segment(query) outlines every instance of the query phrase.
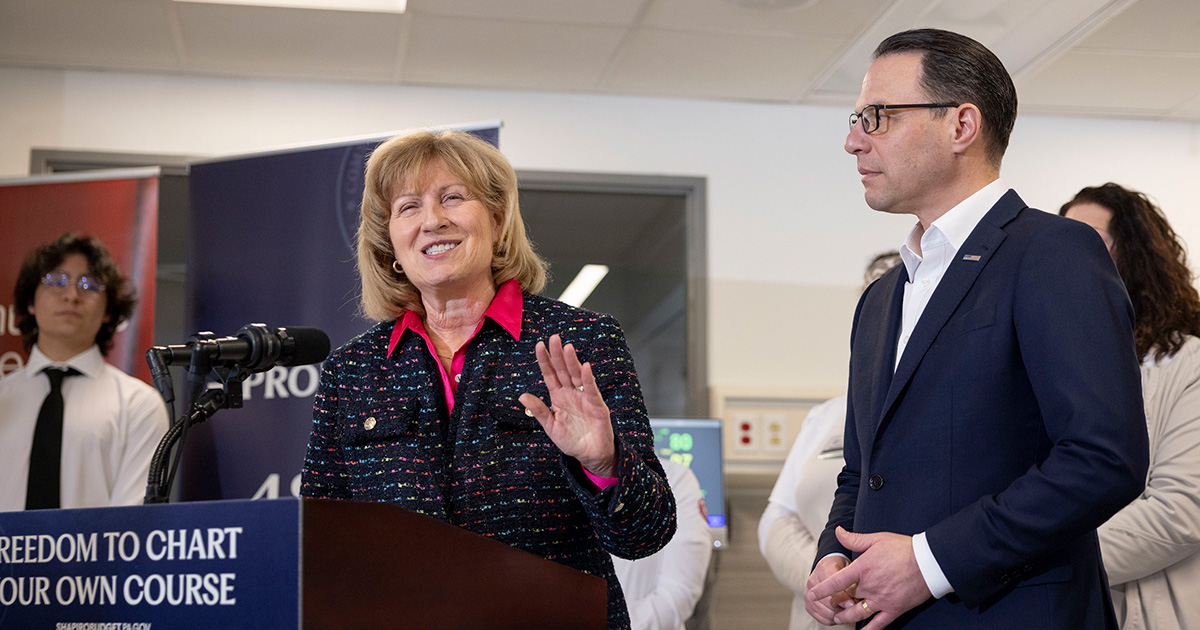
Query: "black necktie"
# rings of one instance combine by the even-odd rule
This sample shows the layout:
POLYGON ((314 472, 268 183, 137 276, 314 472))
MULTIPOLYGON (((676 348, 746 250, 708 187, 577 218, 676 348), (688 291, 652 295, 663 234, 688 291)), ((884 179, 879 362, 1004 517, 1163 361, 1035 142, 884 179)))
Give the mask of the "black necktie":
POLYGON ((64 402, 61 387, 64 378, 79 375, 79 371, 72 368, 47 367, 42 371, 49 379, 50 391, 45 398, 40 409, 32 443, 25 510, 55 509, 60 507, 61 450, 64 402))

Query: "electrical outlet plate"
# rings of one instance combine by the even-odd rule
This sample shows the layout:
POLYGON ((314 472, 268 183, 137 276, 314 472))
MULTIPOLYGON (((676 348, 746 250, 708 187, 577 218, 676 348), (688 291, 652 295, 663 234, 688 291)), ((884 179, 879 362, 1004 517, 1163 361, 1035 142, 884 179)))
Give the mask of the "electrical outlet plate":
POLYGON ((740 411, 734 414, 734 449, 743 452, 749 452, 758 451, 760 447, 759 429, 760 421, 759 414, 754 412, 740 411))
POLYGON ((783 412, 769 412, 762 414, 762 420, 764 437, 762 447, 764 451, 773 452, 786 452, 788 448, 787 435, 787 414, 783 412))

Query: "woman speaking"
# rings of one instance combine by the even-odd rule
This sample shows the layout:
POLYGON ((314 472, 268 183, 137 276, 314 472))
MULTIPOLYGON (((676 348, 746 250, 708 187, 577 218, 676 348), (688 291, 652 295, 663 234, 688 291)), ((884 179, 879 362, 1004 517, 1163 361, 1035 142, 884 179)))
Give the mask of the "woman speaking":
POLYGON ((545 280, 545 264, 528 241, 519 211, 516 173, 493 146, 464 132, 446 131, 399 136, 381 144, 368 159, 358 238, 358 269, 362 284, 362 311, 379 323, 332 353, 325 363, 314 410, 314 423, 303 471, 302 495, 312 497, 389 502, 607 579, 609 628, 628 628, 628 615, 608 552, 627 559, 647 556, 664 546, 675 530, 675 503, 657 458, 633 362, 620 328, 614 319, 538 296, 545 280))

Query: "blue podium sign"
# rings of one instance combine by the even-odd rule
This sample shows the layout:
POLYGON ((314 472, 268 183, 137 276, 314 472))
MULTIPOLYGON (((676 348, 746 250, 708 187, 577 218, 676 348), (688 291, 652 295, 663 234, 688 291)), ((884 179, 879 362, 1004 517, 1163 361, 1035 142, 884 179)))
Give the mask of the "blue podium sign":
POLYGON ((299 628, 300 500, 211 502, 108 508, 0 513, 0 630, 131 630, 208 628, 237 629, 299 628))
POLYGON ((457 630, 603 630, 607 625, 605 580, 391 504, 307 499, 269 501, 192 502, 133 507, 0 513, 0 630, 377 630, 381 628, 453 628, 457 630))

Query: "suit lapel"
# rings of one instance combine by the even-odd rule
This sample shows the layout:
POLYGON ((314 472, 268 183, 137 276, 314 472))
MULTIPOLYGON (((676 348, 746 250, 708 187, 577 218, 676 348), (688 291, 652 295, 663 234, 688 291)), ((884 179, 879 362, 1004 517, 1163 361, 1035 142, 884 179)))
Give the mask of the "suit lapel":
MULTIPOLYGON (((984 217, 965 240, 944 275, 917 323, 893 376, 881 409, 877 434, 894 408, 900 395, 911 380, 922 359, 1006 236, 1002 227, 1014 218, 1026 205, 1013 190, 1009 190, 984 217)), ((904 291, 900 290, 900 300, 904 291)), ((896 330, 901 325, 897 321, 896 330)))
POLYGON ((895 280, 886 287, 886 292, 881 295, 881 300, 888 308, 887 317, 884 323, 882 344, 875 356, 877 361, 872 367, 875 377, 876 388, 872 393, 873 409, 881 409, 894 377, 895 355, 902 322, 902 314, 904 287, 908 280, 907 270, 903 264, 897 267, 898 271, 895 280))

